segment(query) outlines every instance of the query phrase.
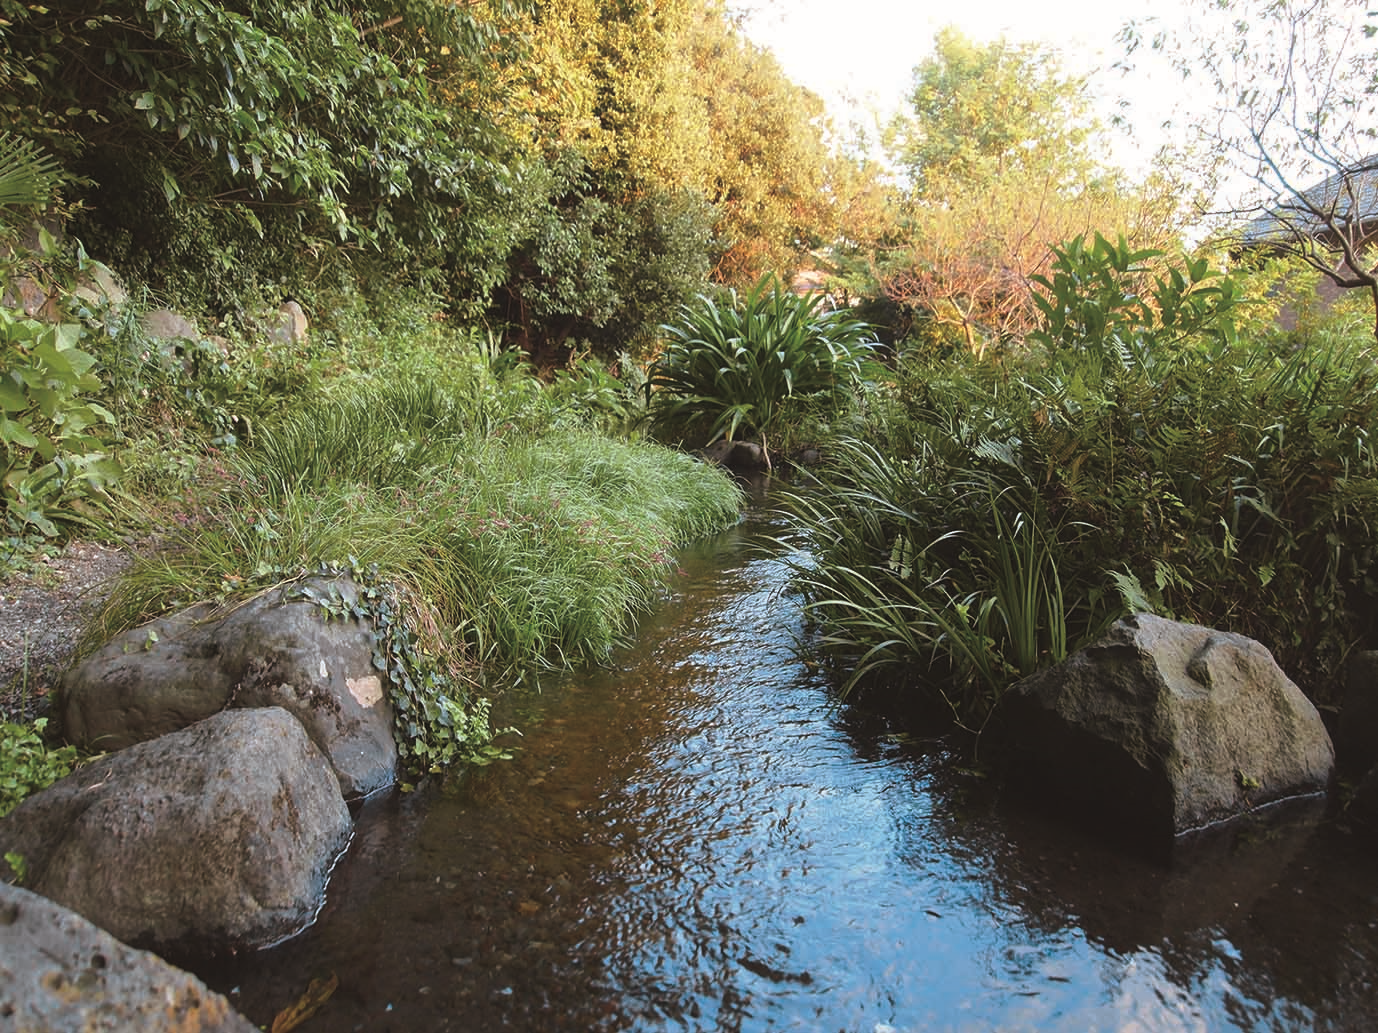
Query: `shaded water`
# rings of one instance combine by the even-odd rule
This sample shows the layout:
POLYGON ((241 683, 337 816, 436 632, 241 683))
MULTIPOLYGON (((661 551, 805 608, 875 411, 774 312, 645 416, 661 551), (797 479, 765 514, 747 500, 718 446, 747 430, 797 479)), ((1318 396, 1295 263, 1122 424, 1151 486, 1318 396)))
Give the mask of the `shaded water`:
POLYGON ((783 592, 784 568, 752 547, 753 537, 779 532, 760 516, 684 560, 685 573, 615 668, 509 696, 502 704, 526 733, 517 760, 366 807, 355 844, 337 872, 320 923, 296 941, 203 975, 264 1026, 316 977, 337 974, 341 985, 308 1030, 844 1030, 1367 1030, 1378 1026, 1378 885, 1370 852, 1330 827, 1260 831, 1163 865, 1003 801, 999 788, 965 769, 943 741, 918 739, 874 714, 834 705, 822 678, 794 655, 798 605, 783 592))

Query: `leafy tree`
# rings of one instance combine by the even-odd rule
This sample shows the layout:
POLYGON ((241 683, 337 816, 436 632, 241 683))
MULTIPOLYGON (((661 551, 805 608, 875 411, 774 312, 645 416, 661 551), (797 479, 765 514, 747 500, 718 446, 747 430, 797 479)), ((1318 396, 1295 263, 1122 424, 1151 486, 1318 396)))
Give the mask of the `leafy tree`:
POLYGON ((1234 224, 1226 235, 1242 246, 1300 258, 1340 289, 1363 289, 1374 302, 1374 333, 1378 336, 1378 254, 1371 248, 1378 194, 1378 49, 1374 45, 1378 16, 1359 0, 1230 0, 1220 3, 1201 1, 1197 20, 1181 33, 1171 36, 1151 19, 1129 24, 1123 34, 1130 55, 1146 44, 1169 54, 1183 75, 1204 82, 1215 103, 1203 103, 1194 127, 1216 160, 1215 176, 1234 180, 1224 217, 1234 224), (1243 179, 1249 197, 1236 185, 1243 179))
POLYGON ((587 341, 604 353, 646 343, 684 301, 705 289, 708 275, 726 282, 753 282, 763 271, 790 268, 825 234, 830 212, 824 194, 826 161, 818 101, 788 81, 772 58, 740 38, 717 0, 673 0, 663 3, 598 0, 544 0, 525 14, 530 54, 508 110, 524 111, 528 162, 522 177, 525 206, 505 280, 495 294, 494 313, 515 328, 519 343, 546 362, 557 362, 571 341, 587 341))
POLYGON ((491 296, 491 314, 512 327, 516 343, 544 365, 559 365, 576 341, 588 342, 605 355, 645 342, 681 301, 703 287, 712 215, 698 192, 706 123, 687 84, 691 77, 683 42, 697 1, 616 3, 609 0, 541 0, 522 11, 520 28, 527 38, 526 60, 515 70, 508 103, 512 131, 522 139, 521 206, 503 276, 491 296))
POLYGON ((556 353, 577 338, 609 351, 646 340, 680 303, 703 288, 710 260, 729 278, 792 262, 820 237, 823 153, 816 104, 787 82, 772 61, 737 37, 719 0, 301 0, 73 0, 58 7, 0 0, 0 122, 47 146, 79 184, 72 197, 86 206, 76 230, 89 248, 164 293, 229 314, 260 291, 307 293, 375 278, 436 289, 460 316, 495 314, 516 328, 521 345, 556 353))
POLYGON ((720 283, 748 286, 768 272, 795 269, 830 233, 835 218, 828 197, 830 159, 823 139, 824 111, 821 100, 789 80, 773 57, 740 36, 715 8, 703 15, 693 40, 696 85, 708 119, 710 158, 705 188, 719 215, 712 279, 720 283))
POLYGON ((890 128, 891 157, 910 176, 917 196, 941 197, 950 183, 985 183, 1009 173, 1036 172, 1060 188, 1086 178, 1096 171, 1087 149, 1094 133, 1084 79, 1067 76, 1053 51, 1035 44, 1012 44, 1002 40, 980 46, 949 26, 935 36, 935 53, 915 68, 908 113, 898 116, 890 128))
POLYGON ((868 140, 860 135, 838 147, 829 162, 827 190, 832 220, 832 236, 813 257, 816 265, 826 273, 826 290, 838 302, 853 308, 877 329, 878 335, 890 345, 906 336, 912 327, 912 314, 881 295, 876 278, 881 257, 897 252, 904 240, 900 227, 901 196, 892 181, 891 170, 878 160, 868 140))
POLYGON ((897 121, 892 133, 892 159, 909 174, 911 187, 900 208, 900 237, 878 252, 873 270, 880 292, 892 301, 921 312, 941 337, 983 355, 990 342, 1020 337, 1034 327, 1036 314, 1031 288, 1035 278, 1047 272, 1056 243, 1095 231, 1125 235, 1154 248, 1168 243, 1175 210, 1171 192, 1155 181, 1134 188, 1098 162, 1092 148, 1097 139, 1082 80, 1064 76, 1051 52, 1032 46, 1013 46, 1001 41, 979 47, 949 28, 939 33, 935 55, 916 68, 911 114, 897 121))
POLYGON ((524 178, 529 208, 520 238, 509 259, 509 273, 495 294, 494 311, 512 327, 516 346, 530 353, 540 367, 559 365, 574 341, 586 341, 606 355, 644 343, 677 306, 705 283, 711 219, 706 204, 692 191, 649 186, 638 196, 617 195, 605 189, 582 156, 573 150, 554 155, 548 162, 532 161, 524 178))
POLYGON ((537 0, 526 13, 523 28, 530 34, 529 60, 518 89, 531 116, 528 129, 536 146, 545 153, 565 147, 577 149, 597 175, 614 177, 628 190, 651 183, 669 188, 696 187, 703 181, 708 150, 706 122, 691 85, 694 73, 686 41, 703 0, 537 0))
POLYGON ((89 179, 92 233, 135 253, 166 251, 168 235, 200 236, 224 272, 264 261, 250 241, 265 236, 280 247, 289 237, 272 233, 285 222, 313 249, 313 238, 406 250, 445 247, 481 287, 491 280, 506 250, 500 213, 511 188, 507 141, 485 109, 442 103, 462 79, 472 93, 485 87, 490 64, 502 60, 501 1, 460 5, 424 0, 307 0, 289 5, 266 0, 77 0, 49 7, 0 0, 5 25, 0 31, 0 110, 11 125, 47 142, 71 171, 89 179), (135 205, 103 203, 123 196, 137 200, 135 205))

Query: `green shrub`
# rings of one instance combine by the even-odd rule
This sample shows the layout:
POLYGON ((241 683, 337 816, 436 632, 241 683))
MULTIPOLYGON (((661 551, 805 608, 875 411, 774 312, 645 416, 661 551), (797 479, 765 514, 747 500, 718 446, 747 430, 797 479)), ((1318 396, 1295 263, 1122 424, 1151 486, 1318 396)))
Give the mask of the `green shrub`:
POLYGON ((548 389, 548 396, 554 408, 553 417, 557 420, 599 428, 609 433, 626 436, 641 424, 646 414, 645 377, 624 351, 613 369, 596 359, 585 355, 567 369, 558 371, 548 389))
POLYGON ((1211 268, 1207 259, 1184 257, 1180 265, 1154 274, 1146 263, 1164 254, 1156 249, 1131 249, 1122 235, 1114 245, 1097 232, 1089 246, 1082 236, 1052 249, 1056 257, 1049 276, 1036 275, 1031 279, 1044 290, 1033 295, 1042 320, 1029 339, 1042 345, 1055 357, 1070 352, 1083 370, 1090 359, 1102 377, 1114 369, 1153 363, 1159 352, 1193 337, 1232 342, 1235 336, 1234 317, 1240 295, 1232 279, 1211 268))
POLYGON ((662 328, 670 337, 663 353, 650 369, 651 418, 670 427, 697 427, 705 432, 708 443, 721 438, 731 440, 743 431, 760 436, 764 445, 779 432, 802 403, 837 408, 854 385, 863 379, 874 342, 869 328, 844 310, 827 311, 824 297, 795 295, 774 276, 763 277, 743 298, 730 290, 716 297, 702 296, 682 309, 678 321, 662 328))
POLYGON ((24 318, 9 309, 0 309, 0 462, 0 491, 7 527, 14 533, 57 537, 60 524, 86 521, 80 503, 101 497, 120 476, 119 466, 107 456, 105 435, 114 423, 113 415, 90 396, 102 388, 94 357, 79 347, 85 332, 77 323, 44 323, 24 318))
POLYGON ((28 724, 0 722, 0 818, 7 814, 28 796, 69 774, 77 760, 77 750, 74 746, 51 747, 45 740, 46 718, 39 718, 28 724))
MULTIPOLYGON (((1322 705, 1335 698, 1340 661, 1353 647, 1378 642, 1374 530, 1378 523, 1378 459, 1370 443, 1378 421, 1378 367, 1366 334, 1315 339, 1307 349, 1280 352, 1235 339, 1230 329, 1229 284, 1219 283, 1172 315, 1102 289, 1118 269, 1092 275, 1085 304, 1074 300, 1043 330, 1049 351, 1030 350, 1021 366, 1001 367, 965 361, 909 368, 861 441, 843 448, 818 491, 792 503, 818 560, 799 572, 823 641, 847 671, 848 686, 888 676, 915 681, 973 728, 986 720, 1007 684, 1099 636, 1113 618, 1133 608, 1246 634, 1268 645, 1286 671, 1322 705)), ((1162 279, 1169 293, 1208 281, 1194 269, 1162 279)), ((1087 259, 1067 254, 1060 274, 1087 259)))
MULTIPOLYGON (((85 521, 80 503, 104 496, 105 489, 120 477, 119 467, 105 455, 104 432, 115 423, 112 414, 90 397, 103 386, 95 371, 96 359, 81 348, 86 331, 76 322, 45 323, 23 317, 19 312, 0 307, 0 498, 6 531, 2 565, 27 537, 53 538, 59 536, 58 524, 85 521)), ((39 254, 32 254, 9 238, 17 224, 12 209, 27 211, 42 209, 64 177, 56 161, 32 143, 0 131, 0 238, 0 252, 0 281, 45 271, 39 268, 57 256, 58 248, 47 228, 37 227, 39 254)))
POLYGON ((0 54, 0 100, 29 135, 52 143, 82 182, 88 205, 84 236, 106 258, 148 259, 144 272, 171 277, 208 302, 231 306, 240 288, 266 285, 268 275, 336 239, 370 242, 414 270, 441 247, 477 280, 481 298, 505 267, 516 174, 510 167, 511 141, 497 124, 496 69, 517 58, 517 40, 502 12, 420 0, 401 0, 378 9, 310 0, 288 5, 260 0, 229 4, 184 0, 70 0, 60 5, 8 3, 0 54), (366 26, 396 16, 385 32, 365 31, 366 26))
POLYGON ((799 566, 796 577, 808 600, 806 609, 818 632, 817 644, 839 664, 842 691, 897 679, 916 683, 958 723, 978 729, 991 713, 1005 685, 1059 659, 1116 615, 1119 601, 1104 589, 1085 594, 1072 560, 1094 529, 1050 512, 1036 485, 999 437, 996 413, 971 406, 980 396, 948 388, 925 417, 905 419, 910 448, 885 452, 870 442, 844 438, 837 442, 818 489, 786 497, 798 527, 805 533, 813 559, 799 566))
POLYGON ((699 193, 650 185, 630 191, 605 171, 594 169, 577 149, 563 149, 547 158, 529 158, 522 167, 522 196, 528 206, 523 230, 508 264, 510 272, 496 292, 493 315, 509 324, 542 369, 561 364, 572 341, 586 342, 601 359, 627 349, 639 351, 653 340, 657 327, 706 284, 713 211, 699 193))

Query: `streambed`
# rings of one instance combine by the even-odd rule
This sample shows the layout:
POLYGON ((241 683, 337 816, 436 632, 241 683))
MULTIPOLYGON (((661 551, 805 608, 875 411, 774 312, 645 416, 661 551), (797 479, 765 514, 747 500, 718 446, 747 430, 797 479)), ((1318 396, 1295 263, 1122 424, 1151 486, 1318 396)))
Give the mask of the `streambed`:
POLYGON ((339 987, 304 1031, 719 1030, 925 1031, 930 1030, 1371 1030, 1378 1021, 1378 883, 1371 850, 1333 826, 1265 828, 1166 863, 1012 802, 943 741, 857 707, 837 707, 822 676, 794 653, 801 622, 781 564, 758 547, 783 529, 757 511, 740 527, 684 557, 684 573, 611 668, 508 693, 497 716, 524 729, 517 759, 364 807, 355 843, 337 871, 320 922, 296 941, 198 973, 264 1027, 317 977, 338 976, 339 987))

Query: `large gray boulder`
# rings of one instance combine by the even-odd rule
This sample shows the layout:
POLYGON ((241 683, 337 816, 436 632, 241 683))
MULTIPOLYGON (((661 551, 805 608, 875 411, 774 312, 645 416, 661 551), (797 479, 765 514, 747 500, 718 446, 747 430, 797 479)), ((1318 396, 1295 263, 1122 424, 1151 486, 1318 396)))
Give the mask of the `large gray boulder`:
POLYGON ((24 859, 27 887, 86 917, 121 940, 137 946, 199 954, 262 947, 294 934, 310 923, 321 905, 328 874, 352 834, 351 818, 328 763, 292 716, 278 708, 225 711, 190 727, 97 760, 29 798, 0 821, 0 855, 14 851, 24 859))
POLYGON ((252 1033, 257 1028, 234 1010, 223 996, 208 989, 200 980, 173 967, 151 953, 132 949, 76 914, 43 897, 0 882, 0 1028, 21 1033, 127 1033, 135 1030, 146 1033, 252 1033))
POLYGON ((280 706, 294 715, 330 761, 346 797, 366 795, 395 782, 397 762, 392 709, 373 661, 375 641, 371 626, 354 618, 324 620, 320 604, 300 595, 304 590, 324 599, 332 595, 353 604, 358 590, 351 580, 315 578, 259 596, 223 612, 202 605, 119 635, 63 676, 60 708, 67 738, 94 749, 115 750, 177 730, 227 708, 280 706))
POLYGON ((1004 704, 1024 780, 1156 836, 1163 832, 1175 835, 1244 813, 1269 802, 1326 790, 1335 764, 1332 743, 1316 709, 1281 671, 1264 645, 1242 636, 1141 614, 1118 622, 1103 640, 1010 689, 1004 704))

